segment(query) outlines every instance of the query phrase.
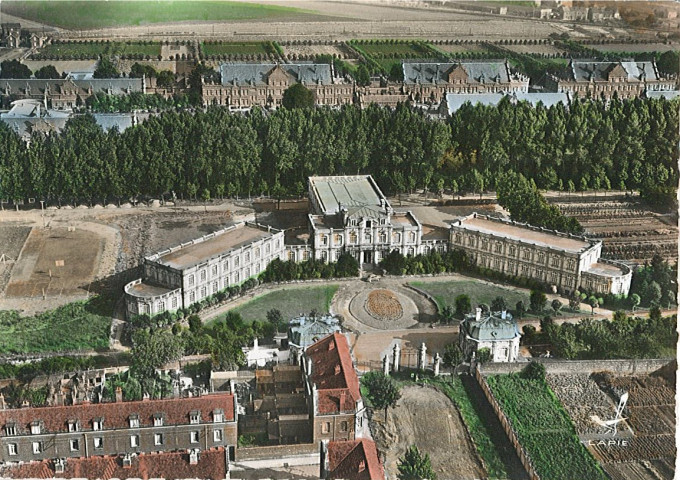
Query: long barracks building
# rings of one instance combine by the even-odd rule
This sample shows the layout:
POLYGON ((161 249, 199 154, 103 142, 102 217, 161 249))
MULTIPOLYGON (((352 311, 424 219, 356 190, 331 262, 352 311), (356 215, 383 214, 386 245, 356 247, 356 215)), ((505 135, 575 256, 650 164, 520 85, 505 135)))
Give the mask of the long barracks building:
POLYGON ((143 276, 125 286, 127 316, 143 314, 152 315, 187 307, 231 286, 239 285, 250 278, 258 276, 275 259, 298 261, 314 259, 326 262, 336 262, 342 253, 349 253, 361 264, 378 264, 389 252, 396 251, 405 256, 463 249, 477 265, 513 276, 521 276, 538 280, 568 293, 578 288, 599 293, 625 294, 629 291, 632 274, 630 268, 620 263, 601 259, 602 242, 475 214, 456 220, 449 229, 421 223, 411 211, 396 211, 370 175, 309 177, 310 212, 304 240, 294 236, 284 237, 284 231, 251 223, 238 224, 147 257, 143 260, 143 276))

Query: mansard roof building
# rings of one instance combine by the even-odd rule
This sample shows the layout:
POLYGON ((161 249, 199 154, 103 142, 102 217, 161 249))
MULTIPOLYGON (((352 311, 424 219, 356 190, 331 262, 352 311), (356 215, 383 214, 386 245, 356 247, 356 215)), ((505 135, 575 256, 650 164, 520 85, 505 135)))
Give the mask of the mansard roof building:
POLYGON ((649 91, 668 91, 677 89, 677 80, 664 77, 659 73, 655 61, 629 61, 607 62, 588 60, 572 60, 564 74, 560 76, 554 75, 546 75, 544 83, 548 90, 556 92, 567 92, 580 97, 605 98, 612 98, 615 92, 619 98, 628 98, 640 96, 649 91))
POLYGON ((529 78, 523 75, 511 71, 507 60, 482 60, 450 63, 403 62, 403 91, 417 101, 423 102, 440 103, 448 93, 528 93, 529 78))
POLYGON ((353 85, 333 75, 330 64, 301 63, 293 64, 263 63, 225 63, 220 66, 221 84, 203 83, 202 88, 202 97, 204 105, 220 105, 227 106, 235 110, 251 108, 257 106, 271 108, 280 107, 285 90, 296 83, 300 83, 313 92, 317 105, 339 106, 353 102, 354 90, 353 85))
POLYGON ((152 82, 156 80, 141 78, 124 78, 78 79, 69 78, 65 79, 0 79, 0 94, 10 101, 25 99, 34 99, 45 103, 48 107, 59 110, 70 109, 84 105, 87 99, 93 95, 100 93, 112 95, 123 95, 138 92, 147 93, 148 82, 152 82))

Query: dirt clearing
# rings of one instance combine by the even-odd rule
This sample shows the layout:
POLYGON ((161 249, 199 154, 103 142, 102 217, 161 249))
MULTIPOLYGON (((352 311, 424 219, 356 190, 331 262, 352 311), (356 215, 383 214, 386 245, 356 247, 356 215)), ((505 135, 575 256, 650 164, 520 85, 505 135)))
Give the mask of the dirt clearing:
POLYGON ((104 249, 104 239, 94 232, 76 228, 57 228, 47 229, 33 228, 24 246, 19 261, 15 264, 6 292, 6 296, 27 297, 42 296, 43 292, 47 295, 73 295, 81 293, 81 289, 92 281, 98 270, 101 255, 104 249))
POLYGON ((445 395, 432 387, 420 386, 408 386, 401 390, 402 396, 396 408, 388 410, 387 422, 384 422, 384 412, 376 411, 371 422, 371 430, 379 450, 386 453, 385 467, 388 478, 396 478, 398 460, 412 444, 417 445, 421 452, 429 454, 432 462, 433 469, 441 479, 475 479, 487 477, 465 428, 457 409, 445 395))

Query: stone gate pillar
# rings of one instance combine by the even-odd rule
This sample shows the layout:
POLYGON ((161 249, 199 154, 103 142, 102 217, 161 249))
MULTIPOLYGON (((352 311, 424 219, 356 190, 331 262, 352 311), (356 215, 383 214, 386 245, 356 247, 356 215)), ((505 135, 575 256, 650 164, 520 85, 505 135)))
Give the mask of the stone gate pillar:
POLYGON ((389 366, 390 368, 389 359, 389 355, 385 355, 383 358, 382 362, 383 372, 384 375, 387 376, 389 375, 389 366))
POLYGON ((418 365, 418 369, 420 370, 424 370, 427 366, 427 358, 426 354, 427 350, 425 343, 421 343, 420 350, 419 348, 418 365))
POLYGON ((434 374, 435 376, 439 376, 441 360, 442 360, 439 354, 440 353, 436 353, 434 359, 434 374))
POLYGON ((399 370, 400 356, 400 348, 399 344, 395 344, 393 350, 393 354, 392 371, 396 374, 399 370))

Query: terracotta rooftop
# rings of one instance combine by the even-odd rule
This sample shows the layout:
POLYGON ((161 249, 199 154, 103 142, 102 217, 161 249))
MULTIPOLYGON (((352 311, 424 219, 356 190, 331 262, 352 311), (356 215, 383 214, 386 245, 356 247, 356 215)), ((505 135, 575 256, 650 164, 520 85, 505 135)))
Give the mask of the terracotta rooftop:
POLYGON ((52 460, 19 464, 8 464, 0 468, 0 476, 11 478, 62 478, 95 479, 108 480, 114 478, 123 479, 127 478, 176 480, 185 479, 199 479, 222 480, 227 478, 227 471, 226 452, 222 447, 199 452, 198 462, 194 465, 190 464, 188 452, 171 452, 152 454, 144 454, 133 456, 130 466, 123 466, 122 456, 110 456, 82 458, 69 458, 65 460, 64 473, 56 473, 52 460))
POLYGON ((318 409, 320 414, 331 414, 343 411, 352 411, 356 409, 356 405, 361 398, 358 378, 354 369, 346 337, 342 334, 337 332, 320 340, 309 347, 306 351, 307 355, 313 362, 311 379, 317 388, 319 400, 318 409))
MULTIPOLYGON (((213 410, 222 409, 225 421, 234 421, 234 396, 230 393, 220 393, 188 398, 91 404, 87 403, 68 406, 59 406, 0 410, 0 428, 12 422, 16 424, 17 434, 21 435, 29 432, 32 421, 42 421, 45 433, 68 432, 68 423, 77 420, 82 431, 93 430, 93 419, 103 418, 103 429, 129 428, 130 415, 138 415, 140 427, 153 426, 154 414, 163 413, 165 425, 188 424, 190 412, 198 410, 201 414, 201 422, 213 422, 213 410)), ((5 436, 5 431, 1 428, 0 436, 5 436)))
POLYGON ((375 443, 371 440, 367 439, 360 439, 352 441, 329 442, 328 447, 329 473, 328 479, 361 480, 384 480, 385 477, 383 467, 379 460, 375 443))

